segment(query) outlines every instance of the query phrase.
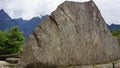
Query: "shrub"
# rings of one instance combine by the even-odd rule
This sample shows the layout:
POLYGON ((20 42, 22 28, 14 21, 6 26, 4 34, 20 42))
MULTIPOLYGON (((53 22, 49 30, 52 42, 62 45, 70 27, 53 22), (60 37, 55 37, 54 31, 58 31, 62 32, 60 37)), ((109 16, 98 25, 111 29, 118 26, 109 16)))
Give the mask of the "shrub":
POLYGON ((9 54, 14 54, 19 52, 23 46, 24 42, 24 37, 23 32, 20 32, 18 28, 18 26, 15 26, 10 29, 11 30, 0 31, 0 55, 9 54))

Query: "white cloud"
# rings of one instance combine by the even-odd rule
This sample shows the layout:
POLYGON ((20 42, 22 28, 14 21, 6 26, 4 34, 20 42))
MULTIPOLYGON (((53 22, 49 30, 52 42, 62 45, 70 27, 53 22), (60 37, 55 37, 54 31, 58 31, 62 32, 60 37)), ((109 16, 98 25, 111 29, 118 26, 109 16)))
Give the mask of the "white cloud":
MULTIPOLYGON (((0 9, 4 9, 12 18, 17 18, 21 17, 25 19, 29 19, 36 16, 44 15, 49 14, 56 9, 58 5, 65 1, 66 0, 0 0, 0 9)), ((113 1, 107 0, 94 0, 97 5, 101 11, 103 16, 104 17, 106 22, 110 24, 113 23, 115 23, 120 24, 120 18, 119 20, 120 16, 120 7, 119 9, 120 5, 120 0, 111 0, 113 1)), ((88 0, 68 0, 71 1, 81 1, 79 2, 90 1, 88 0)))
POLYGON ((3 0, 5 1, 0 0, 0 4, 1 4, 0 8, 5 10, 12 18, 17 18, 21 17, 25 19, 29 19, 35 16, 37 16, 49 14, 54 10, 56 9, 58 5, 64 1, 65 0, 61 1, 63 0, 55 0, 57 1, 53 0, 3 0))

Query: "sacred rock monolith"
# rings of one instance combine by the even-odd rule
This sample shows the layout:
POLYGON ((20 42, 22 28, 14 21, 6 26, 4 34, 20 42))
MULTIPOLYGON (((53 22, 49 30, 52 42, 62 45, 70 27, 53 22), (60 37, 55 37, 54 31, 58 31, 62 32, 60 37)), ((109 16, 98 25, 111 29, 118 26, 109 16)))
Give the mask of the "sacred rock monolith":
POLYGON ((60 5, 55 11, 51 13, 52 14, 45 19, 44 19, 34 31, 32 35, 30 35, 26 45, 25 46, 22 56, 17 66, 17 68, 51 68, 73 66, 78 66, 82 65, 91 64, 104 63, 116 60, 120 58, 120 48, 117 39, 113 37, 108 28, 99 10, 93 1, 83 2, 78 2, 66 1, 60 5))

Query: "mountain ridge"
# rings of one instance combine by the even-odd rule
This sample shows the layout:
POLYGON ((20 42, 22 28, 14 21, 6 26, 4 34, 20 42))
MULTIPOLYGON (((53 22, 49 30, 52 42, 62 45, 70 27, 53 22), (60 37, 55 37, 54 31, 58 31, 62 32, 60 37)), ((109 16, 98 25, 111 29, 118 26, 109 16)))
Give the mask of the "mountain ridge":
POLYGON ((32 34, 33 31, 38 25, 47 15, 45 16, 40 17, 42 18, 38 17, 33 17, 33 18, 29 20, 25 20, 21 18, 13 19, 2 9, 0 11, 0 30, 5 31, 3 30, 9 29, 14 26, 18 26, 20 31, 23 31, 24 32, 24 36, 27 38, 30 34, 32 34))
POLYGON ((112 24, 107 26, 110 28, 108 29, 113 30, 120 30, 120 24, 112 24))

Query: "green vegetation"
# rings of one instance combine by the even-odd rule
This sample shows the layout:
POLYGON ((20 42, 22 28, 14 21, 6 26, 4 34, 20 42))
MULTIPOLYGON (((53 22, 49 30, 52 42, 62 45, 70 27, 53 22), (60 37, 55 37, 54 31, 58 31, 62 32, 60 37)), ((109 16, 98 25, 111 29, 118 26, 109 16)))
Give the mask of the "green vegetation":
POLYGON ((23 32, 20 32, 18 28, 18 26, 15 26, 10 29, 11 30, 0 31, 0 55, 11 54, 15 54, 19 52, 20 52, 23 47, 24 43, 24 39, 23 32))
POLYGON ((120 45, 120 30, 111 30, 113 36, 117 37, 119 43, 120 45))

